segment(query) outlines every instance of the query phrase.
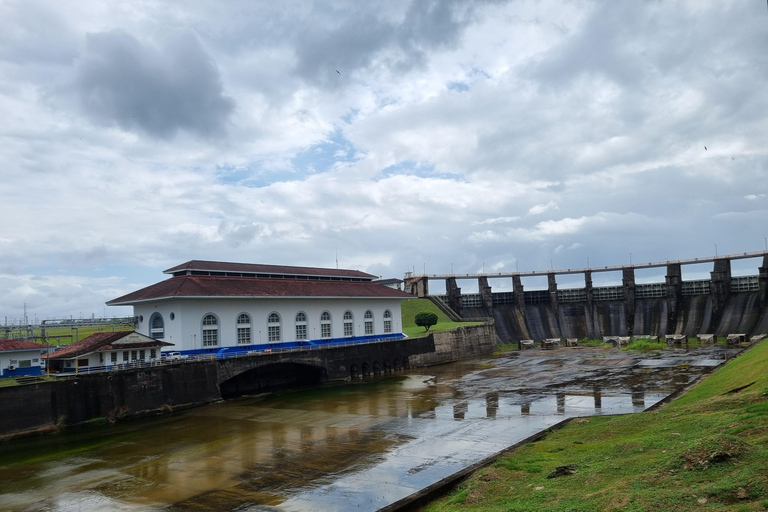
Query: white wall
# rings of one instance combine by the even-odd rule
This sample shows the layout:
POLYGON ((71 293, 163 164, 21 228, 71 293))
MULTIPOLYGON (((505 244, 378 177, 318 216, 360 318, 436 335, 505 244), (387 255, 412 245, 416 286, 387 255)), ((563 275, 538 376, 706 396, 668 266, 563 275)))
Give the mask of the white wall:
MULTIPOLYGON (((18 361, 23 360, 31 360, 31 367, 39 369, 41 365, 41 351, 38 349, 30 349, 32 350, 12 351, 8 351, 0 352, 0 375, 4 374, 7 370, 11 360, 16 361, 15 366, 19 369, 18 361), (37 362, 33 361, 37 358, 37 362)), ((25 368, 21 370, 29 371, 29 368, 25 368)))
POLYGON ((402 332, 400 298, 384 299, 320 298, 316 299, 278 298, 211 298, 207 299, 181 299, 134 306, 134 315, 140 318, 137 331, 150 337, 150 320, 153 313, 158 311, 163 317, 165 330, 163 341, 173 343, 175 347, 166 347, 164 351, 202 349, 202 318, 209 313, 216 315, 219 322, 219 347, 237 346, 236 321, 240 313, 248 313, 251 317, 252 344, 268 344, 267 318, 272 311, 281 316, 281 342, 295 341, 295 316, 300 310, 307 314, 307 335, 310 340, 321 339, 320 315, 327 310, 332 316, 332 338, 343 338, 343 314, 349 309, 354 315, 354 336, 364 336, 364 315, 366 310, 372 310, 374 317, 374 335, 384 335, 384 310, 389 309, 392 314, 392 333, 402 332))

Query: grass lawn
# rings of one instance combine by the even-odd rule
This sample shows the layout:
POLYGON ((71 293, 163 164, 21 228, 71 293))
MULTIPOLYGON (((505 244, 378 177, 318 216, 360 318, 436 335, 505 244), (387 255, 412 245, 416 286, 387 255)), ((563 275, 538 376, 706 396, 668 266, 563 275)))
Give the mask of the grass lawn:
POLYGON ((414 299, 404 299, 401 303, 401 312, 403 332, 410 337, 420 337, 428 334, 424 328, 415 324, 415 315, 419 312, 424 310, 433 312, 438 315, 438 323, 430 328, 430 332, 448 331, 463 325, 478 325, 481 323, 475 322, 454 322, 443 313, 433 302, 427 299, 412 298, 414 299))
POLYGON ((623 416, 609 416, 575 419, 562 429, 548 434, 544 439, 526 445, 477 472, 448 496, 427 506, 424 511, 654 511, 749 511, 768 510, 768 343, 763 342, 710 375, 682 397, 658 410, 623 416), (560 466, 570 466, 575 473, 553 478, 547 477, 560 466))
MULTIPOLYGON (((52 337, 48 339, 49 346, 66 345, 84 338, 98 332, 113 331, 113 324, 103 324, 101 325, 94 325, 80 326, 76 331, 68 327, 47 327, 45 331, 47 336, 52 337), (68 336, 76 337, 78 339, 73 339, 68 336), (59 338, 54 338, 54 336, 59 336, 59 338)), ((119 330, 134 331, 134 324, 114 324, 114 330, 119 331, 119 330)), ((35 336, 41 336, 42 334, 39 328, 33 331, 35 336)), ((34 341, 42 346, 46 345, 38 340, 34 341)))

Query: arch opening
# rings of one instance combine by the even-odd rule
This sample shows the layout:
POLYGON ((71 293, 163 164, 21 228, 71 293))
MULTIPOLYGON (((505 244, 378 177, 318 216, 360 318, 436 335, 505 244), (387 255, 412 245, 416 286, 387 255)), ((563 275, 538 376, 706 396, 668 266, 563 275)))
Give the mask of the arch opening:
POLYGON ((221 383, 219 387, 222 398, 229 399, 241 396, 272 392, 278 390, 307 386, 328 381, 325 368, 290 362, 270 364, 247 370, 221 383))

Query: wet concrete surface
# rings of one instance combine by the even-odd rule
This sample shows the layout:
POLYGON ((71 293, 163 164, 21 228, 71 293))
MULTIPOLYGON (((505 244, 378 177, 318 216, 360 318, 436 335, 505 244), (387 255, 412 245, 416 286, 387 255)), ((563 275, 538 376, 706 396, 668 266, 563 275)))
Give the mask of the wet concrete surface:
POLYGON ((651 406, 723 361, 724 349, 712 347, 694 350, 672 349, 653 355, 632 354, 614 349, 576 347, 549 351, 533 350, 427 368, 409 370, 399 374, 265 397, 241 398, 163 417, 69 431, 61 434, 0 445, 0 510, 31 511, 235 510, 242 511, 374 511, 426 487, 568 417, 639 412, 651 406))

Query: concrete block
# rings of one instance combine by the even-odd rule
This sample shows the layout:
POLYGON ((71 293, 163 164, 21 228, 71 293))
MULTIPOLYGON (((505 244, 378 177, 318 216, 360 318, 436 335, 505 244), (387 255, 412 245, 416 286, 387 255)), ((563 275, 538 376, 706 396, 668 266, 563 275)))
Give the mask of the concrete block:
POLYGON ((643 340, 648 340, 655 343, 659 341, 659 336, 645 335, 633 335, 632 338, 633 341, 642 339, 643 340))
POLYGON ((672 334, 670 335, 666 335, 665 338, 667 345, 687 345, 687 338, 685 335, 677 334, 672 334))
POLYGON ((614 336, 604 336, 603 338, 603 342, 613 344, 614 346, 618 344, 618 337, 614 336))
POLYGON ((529 349, 533 349, 534 347, 534 340, 533 340, 527 339, 529 340, 520 340, 519 343, 519 349, 522 350, 529 349))
POLYGON ((546 340, 542 340, 542 349, 551 350, 555 348, 559 345, 559 339, 544 339, 546 340))
POLYGON ((631 340, 631 338, 627 336, 622 336, 624 337, 618 337, 618 342, 620 347, 627 346, 628 346, 631 340))
POLYGON ((764 340, 768 335, 764 334, 757 334, 759 335, 754 335, 751 337, 750 338, 750 342, 753 343, 755 343, 764 340))
POLYGON ((727 344, 728 346, 732 346, 737 345, 741 343, 746 342, 746 335, 744 334, 729 334, 727 337, 727 344))
POLYGON ((716 343, 716 336, 713 334, 701 334, 701 333, 697 335, 697 338, 702 346, 707 345, 711 345, 716 343))
POLYGON ((565 341, 565 346, 568 347, 574 347, 578 346, 578 339, 576 338, 567 338, 565 341))

